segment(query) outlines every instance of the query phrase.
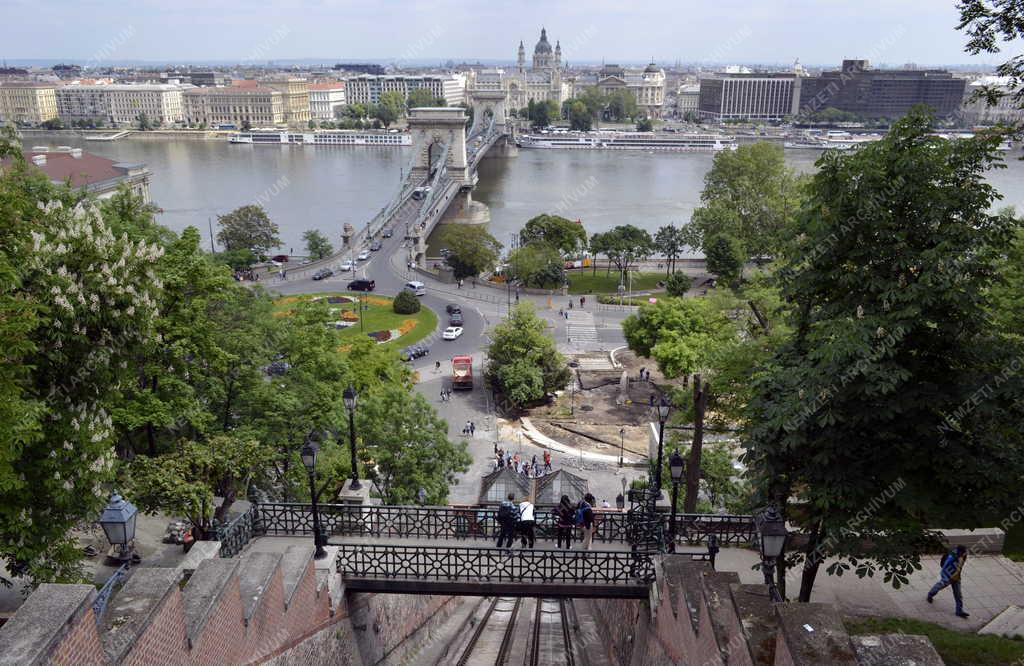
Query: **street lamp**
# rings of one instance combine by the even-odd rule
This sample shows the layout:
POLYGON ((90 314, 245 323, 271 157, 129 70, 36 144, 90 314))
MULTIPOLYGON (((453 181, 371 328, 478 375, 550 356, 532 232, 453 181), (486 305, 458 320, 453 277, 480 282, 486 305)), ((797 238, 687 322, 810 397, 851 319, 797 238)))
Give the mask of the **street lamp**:
POLYGON ((571 369, 571 380, 570 384, 571 390, 571 405, 570 412, 571 416, 574 416, 574 400, 576 377, 575 370, 578 366, 578 362, 575 360, 571 360, 568 364, 571 369))
POLYGON ((675 548, 676 524, 676 507, 677 503, 678 487, 685 473, 685 460, 676 449, 670 457, 669 462, 670 474, 672 482, 672 493, 671 512, 669 532, 669 552, 674 552, 675 548))
POLYGON ((754 519, 759 536, 759 544, 765 583, 769 588, 770 598, 775 602, 782 602, 783 600, 775 584, 775 564, 782 555, 788 534, 784 519, 775 506, 771 505, 757 514, 754 519))
POLYGON ((621 426, 619 431, 620 437, 620 455, 618 465, 621 468, 624 464, 624 440, 625 428, 621 426))
POLYGON ((358 476, 357 458, 356 451, 356 438, 354 420, 354 415, 356 406, 357 394, 351 385, 343 391, 343 400, 349 416, 350 456, 351 454, 351 477, 350 490, 359 490, 361 486, 358 476))
POLYGON ((670 411, 670 406, 666 397, 662 396, 659 404, 657 408, 657 412, 659 423, 659 430, 658 449, 657 464, 655 468, 654 488, 657 494, 653 495, 655 503, 661 495, 661 480, 663 460, 664 426, 670 411))
POLYGON ((137 508, 130 502, 124 499, 115 491, 111 496, 102 513, 99 521, 110 544, 118 547, 117 559, 127 562, 131 561, 134 549, 133 544, 136 528, 137 508))
POLYGON ((315 553, 314 558, 318 560, 323 559, 327 554, 323 546, 323 538, 318 507, 318 494, 316 490, 315 467, 319 446, 319 442, 314 438, 313 433, 309 433, 301 450, 300 455, 303 465, 307 468, 311 497, 311 507, 313 523, 315 553))

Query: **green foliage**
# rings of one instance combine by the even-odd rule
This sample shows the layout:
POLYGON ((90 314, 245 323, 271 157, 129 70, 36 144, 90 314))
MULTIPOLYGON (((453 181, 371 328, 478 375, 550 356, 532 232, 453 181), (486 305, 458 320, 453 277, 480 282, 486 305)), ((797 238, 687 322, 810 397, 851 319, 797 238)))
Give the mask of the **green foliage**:
POLYGON ((643 116, 637 120, 636 127, 637 132, 652 132, 654 127, 653 122, 649 117, 643 116))
POLYGON ((453 268, 456 279, 477 276, 486 271, 493 271, 498 262, 502 245, 487 230, 486 225, 458 224, 448 224, 441 227, 438 242, 451 250, 446 262, 453 268))
MULTIPOLYGON (((994 326, 1002 335, 1011 337, 1019 341, 1024 341, 1024 231, 1020 228, 1021 222, 1019 218, 1014 224, 1018 226, 1006 255, 998 259, 995 271, 998 279, 989 289, 989 314, 994 326)), ((1000 215, 1014 219, 1017 213, 1011 208, 1000 211, 1000 215)))
POLYGON ((736 336, 735 326, 704 299, 682 299, 669 297, 660 299, 656 303, 642 305, 637 313, 626 318, 621 325, 630 349, 641 356, 652 358, 658 363, 659 370, 669 379, 700 372, 708 367, 716 353, 736 336))
POLYGON ((548 126, 555 120, 559 118, 560 112, 557 103, 552 100, 536 101, 530 99, 527 109, 527 116, 534 128, 543 128, 548 126))
POLYGON ((544 398, 546 394, 563 389, 571 377, 564 357, 558 352, 553 339, 547 334, 545 321, 538 316, 530 303, 525 301, 515 306, 509 317, 491 330, 491 342, 487 350, 488 362, 485 375, 491 386, 500 393, 516 408, 544 398))
POLYGON ((138 124, 138 128, 143 131, 147 131, 153 129, 152 123, 145 112, 141 112, 137 119, 138 124))
MULTIPOLYGON (((963 31, 970 38, 964 50, 973 55, 984 53, 997 53, 1009 45, 1012 53, 1020 49, 1014 42, 1024 36, 1024 9, 1019 2, 1001 2, 997 0, 959 0, 957 7, 960 12, 960 21, 956 29, 963 31)), ((990 106, 996 105, 1001 97, 1012 94, 1014 106, 1024 109, 1024 87, 1019 86, 1024 79, 1024 55, 1017 53, 996 67, 995 75, 1009 77, 1010 85, 1006 87, 1011 91, 1016 87, 1016 92, 1007 92, 992 86, 985 86, 976 94, 990 106)))
POLYGON ((385 129, 405 114, 406 108, 405 100, 400 92, 394 91, 390 91, 381 94, 379 103, 373 106, 371 115, 379 121, 385 129))
MULTIPOLYGON (((701 450, 699 493, 697 508, 698 512, 709 513, 725 512, 735 514, 748 514, 755 508, 751 503, 750 489, 748 484, 742 480, 741 473, 733 467, 734 457, 729 444, 722 442, 705 442, 701 450)), ((669 465, 670 451, 678 451, 689 466, 692 434, 666 431, 664 466, 661 477, 664 490, 671 490, 671 474, 669 465)), ((685 481, 678 486, 677 511, 684 511, 686 493, 685 481)))
POLYGON ((849 635, 910 635, 927 637, 946 666, 1004 666, 1008 664, 1024 663, 1024 642, 996 635, 981 635, 944 627, 939 625, 914 619, 902 618, 846 618, 844 622, 849 635))
POLYGON ((559 251, 547 242, 541 241, 534 241, 512 252, 508 260, 509 272, 513 278, 520 281, 527 287, 548 289, 560 287, 565 283, 564 261, 559 251))
POLYGON ((561 216, 544 213, 530 219, 520 233, 520 239, 523 246, 535 241, 544 241, 567 255, 576 253, 587 244, 587 235, 581 224, 561 216))
POLYGON ((418 107, 441 107, 446 106, 446 100, 443 98, 435 97, 429 89, 424 87, 419 87, 412 90, 408 93, 407 100, 407 108, 410 109, 418 107))
POLYGON ((701 198, 702 205, 694 211, 692 218, 693 231, 690 245, 706 251, 711 237, 725 233, 742 242, 746 258, 758 258, 775 256, 781 251, 788 235, 788 229, 801 203, 801 182, 785 164, 782 146, 765 142, 759 142, 741 146, 736 150, 716 153, 712 167, 706 175, 701 198))
POLYGON ((638 114, 638 109, 635 96, 633 92, 625 89, 620 89, 608 94, 605 109, 605 115, 607 119, 617 122, 623 122, 635 118, 638 114))
POLYGON ((306 244, 307 252, 310 257, 316 259, 322 259, 333 254, 334 250, 329 240, 318 230, 313 229, 304 232, 302 238, 306 244))
POLYGON ((666 280, 666 291, 670 296, 679 297, 684 297, 693 284, 693 279, 684 273, 674 273, 666 280))
POLYGON ((950 524, 974 527, 983 515, 1007 515, 1020 502, 1018 482, 1024 469, 1020 431, 1022 387, 1019 373, 1010 372, 1022 352, 1014 339, 999 335, 985 319, 997 264, 1009 252, 1020 223, 1009 216, 988 213, 997 193, 983 176, 998 161, 997 138, 950 141, 932 135, 932 117, 915 108, 880 141, 846 155, 826 152, 810 185, 793 244, 776 274, 783 298, 792 305, 793 331, 755 376, 745 433, 746 461, 762 497, 775 498, 785 506, 792 495, 801 500, 786 516, 808 532, 808 546, 794 557, 805 562, 800 598, 808 601, 822 557, 836 557, 829 574, 853 570, 861 577, 882 570, 886 581, 899 587, 919 565, 920 554, 935 545, 931 528, 950 524))
POLYGON ((420 311, 421 305, 419 299, 411 291, 405 290, 400 290, 394 299, 392 306, 395 313, 400 314, 413 314, 420 311))
POLYGON ((590 242, 591 251, 596 256, 598 252, 605 254, 611 264, 615 265, 621 274, 625 274, 634 264, 647 258, 655 249, 654 242, 647 231, 628 224, 617 226, 607 232, 593 235, 590 242))
POLYGON ((279 230, 277 224, 272 222, 262 206, 250 204, 238 208, 224 215, 219 215, 216 222, 220 228, 216 238, 226 251, 249 250, 256 254, 265 254, 269 250, 280 245, 279 230))
POLYGON ((252 128, 251 123, 248 118, 244 118, 241 125, 241 130, 247 132, 251 130, 252 128))
POLYGON ((675 272, 675 267, 676 261, 682 253, 684 248, 687 244, 685 228, 676 227, 675 225, 665 225, 658 229, 653 239, 654 248, 666 258, 666 276, 675 272))
POLYGON ((591 131, 593 124, 593 115, 582 101, 578 100, 574 100, 569 103, 566 115, 570 122, 570 129, 577 131, 591 131))
POLYGON ((735 284, 740 280, 746 255, 744 246, 738 239, 726 232, 714 234, 705 238, 705 252, 707 271, 728 284, 735 284))
POLYGON ((59 130, 64 129, 63 122, 58 118, 54 118, 45 120, 41 124, 41 128, 48 130, 59 130))

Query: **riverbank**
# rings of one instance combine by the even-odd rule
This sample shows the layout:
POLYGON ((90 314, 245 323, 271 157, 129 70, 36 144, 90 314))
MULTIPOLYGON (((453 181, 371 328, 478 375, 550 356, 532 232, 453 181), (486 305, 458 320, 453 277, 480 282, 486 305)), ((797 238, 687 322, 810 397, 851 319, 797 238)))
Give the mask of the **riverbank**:
POLYGON ((91 142, 97 137, 126 132, 129 133, 117 141, 128 140, 158 140, 171 141, 175 140, 198 141, 225 141, 234 131, 220 130, 127 130, 115 128, 93 130, 87 129, 67 129, 57 130, 35 129, 20 129, 20 133, 27 138, 37 135, 79 137, 91 142))

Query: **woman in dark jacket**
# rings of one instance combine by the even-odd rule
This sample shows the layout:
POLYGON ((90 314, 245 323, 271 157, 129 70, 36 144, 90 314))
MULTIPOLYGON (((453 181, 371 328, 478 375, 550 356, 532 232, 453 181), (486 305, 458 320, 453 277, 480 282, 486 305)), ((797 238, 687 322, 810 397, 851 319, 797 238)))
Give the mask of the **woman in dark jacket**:
POLYGON ((564 540, 566 549, 571 549, 572 536, 575 525, 575 510, 570 501, 567 495, 563 495, 558 506, 556 508, 556 533, 557 543, 556 547, 560 549, 564 540))

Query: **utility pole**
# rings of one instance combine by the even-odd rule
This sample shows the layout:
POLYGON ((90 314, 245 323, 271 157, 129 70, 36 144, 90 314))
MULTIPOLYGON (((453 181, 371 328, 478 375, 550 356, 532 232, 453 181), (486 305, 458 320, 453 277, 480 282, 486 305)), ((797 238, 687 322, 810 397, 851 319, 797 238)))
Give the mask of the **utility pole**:
POLYGON ((211 247, 211 253, 216 254, 216 251, 214 243, 214 237, 212 229, 212 219, 208 216, 208 226, 210 235, 211 247))
POLYGON ((702 376, 698 373, 694 375, 693 394, 695 413, 693 442, 691 447, 690 458, 687 466, 686 493, 683 512, 692 513, 696 511, 699 482, 701 471, 701 453, 703 441, 703 427, 709 387, 708 383, 702 381, 702 376))

